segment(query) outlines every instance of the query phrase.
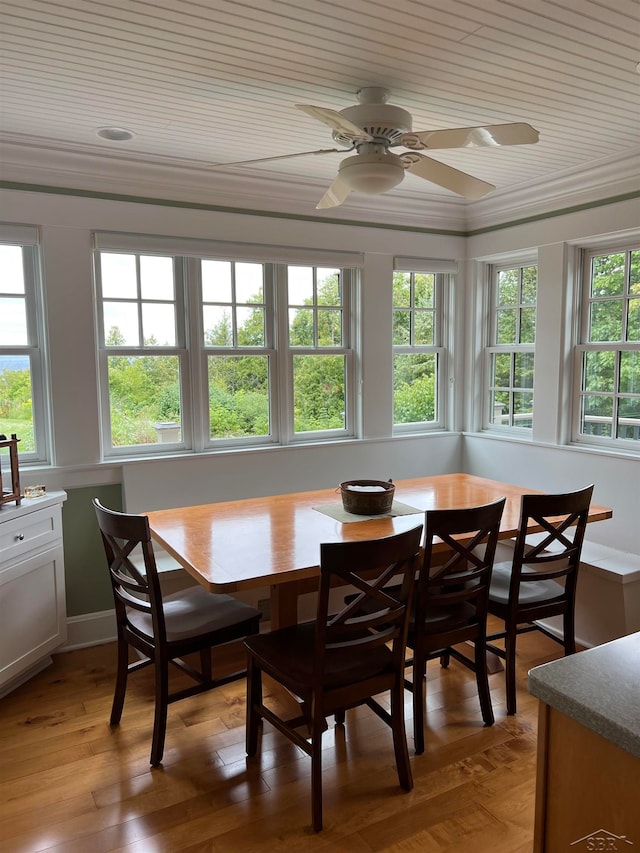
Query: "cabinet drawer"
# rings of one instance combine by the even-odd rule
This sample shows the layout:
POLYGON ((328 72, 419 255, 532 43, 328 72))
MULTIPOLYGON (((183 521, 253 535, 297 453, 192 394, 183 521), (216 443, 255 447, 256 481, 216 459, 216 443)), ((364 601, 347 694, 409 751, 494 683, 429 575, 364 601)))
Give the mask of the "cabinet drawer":
POLYGON ((0 516, 0 563, 0 567, 10 561, 20 560, 34 550, 45 547, 62 538, 61 511, 59 505, 52 505, 3 522, 0 516))

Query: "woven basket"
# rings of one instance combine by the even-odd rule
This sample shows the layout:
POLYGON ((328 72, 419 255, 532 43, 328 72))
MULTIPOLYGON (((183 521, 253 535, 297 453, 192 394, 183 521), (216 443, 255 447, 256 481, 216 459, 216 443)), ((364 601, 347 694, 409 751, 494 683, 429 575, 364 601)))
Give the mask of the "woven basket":
POLYGON ((343 507, 346 512, 362 515, 377 515, 387 513, 391 510, 395 489, 395 485, 390 481, 368 480, 354 480, 341 483, 340 488, 342 496, 343 507), (374 486, 383 487, 384 491, 369 492, 365 491, 358 491, 348 488, 351 486, 359 486, 363 487, 374 486))

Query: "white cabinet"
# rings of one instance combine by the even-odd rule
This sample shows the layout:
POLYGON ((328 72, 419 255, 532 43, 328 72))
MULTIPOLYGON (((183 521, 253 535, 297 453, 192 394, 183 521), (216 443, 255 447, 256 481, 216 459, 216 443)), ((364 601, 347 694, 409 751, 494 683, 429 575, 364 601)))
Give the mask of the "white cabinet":
POLYGON ((66 641, 66 615, 62 529, 62 505, 66 497, 66 492, 52 492, 40 498, 22 500, 22 505, 4 504, 0 510, 0 696, 5 695, 51 662, 50 652, 66 641))

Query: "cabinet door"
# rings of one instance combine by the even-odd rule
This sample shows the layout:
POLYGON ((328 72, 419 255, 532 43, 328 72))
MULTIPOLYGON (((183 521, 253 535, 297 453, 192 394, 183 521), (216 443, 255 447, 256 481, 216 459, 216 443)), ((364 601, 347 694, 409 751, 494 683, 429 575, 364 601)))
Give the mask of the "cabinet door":
POLYGON ((4 684, 39 661, 66 640, 66 610, 64 596, 64 569, 62 545, 57 545, 0 571, 0 625, 2 632, 2 641, 0 645, 0 685, 4 684))

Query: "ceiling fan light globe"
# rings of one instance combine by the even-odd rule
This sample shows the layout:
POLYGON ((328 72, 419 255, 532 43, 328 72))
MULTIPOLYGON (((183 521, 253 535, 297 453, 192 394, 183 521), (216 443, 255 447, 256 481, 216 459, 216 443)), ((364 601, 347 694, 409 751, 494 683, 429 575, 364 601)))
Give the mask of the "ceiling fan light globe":
POLYGON ((342 161, 339 168, 340 179, 353 191, 371 195, 379 194, 391 189, 399 184, 404 176, 404 169, 401 159, 395 155, 386 153, 357 154, 342 161))

